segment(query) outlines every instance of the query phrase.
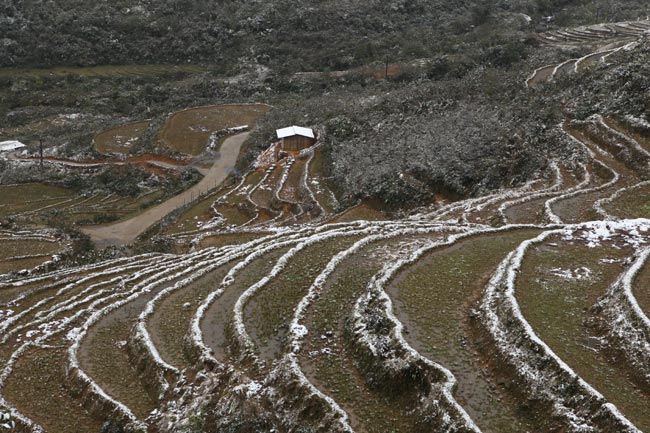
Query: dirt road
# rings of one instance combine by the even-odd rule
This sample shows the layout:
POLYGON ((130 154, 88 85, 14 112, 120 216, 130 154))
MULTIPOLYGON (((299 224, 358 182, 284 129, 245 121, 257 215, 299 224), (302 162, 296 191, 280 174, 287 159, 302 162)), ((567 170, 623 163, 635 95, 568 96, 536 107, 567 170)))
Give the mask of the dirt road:
POLYGON ((82 231, 87 234, 101 247, 106 246, 132 243, 140 234, 178 207, 198 196, 198 194, 214 187, 223 181, 235 164, 242 144, 248 137, 250 133, 246 132, 232 136, 225 140, 221 147, 219 158, 199 183, 180 194, 128 220, 106 225, 83 227, 82 231))
MULTIPOLYGON (((103 166, 112 165, 121 166, 132 162, 128 161, 117 161, 95 162, 80 162, 49 157, 45 157, 43 160, 44 163, 62 165, 70 167, 87 168, 95 168, 103 166)), ((176 170, 182 170, 185 166, 180 164, 176 164, 152 159, 145 159, 140 161, 164 168, 176 170)), ((39 159, 35 157, 29 158, 24 158, 18 157, 17 152, 14 151, 6 154, 6 158, 13 161, 39 163, 39 159)))

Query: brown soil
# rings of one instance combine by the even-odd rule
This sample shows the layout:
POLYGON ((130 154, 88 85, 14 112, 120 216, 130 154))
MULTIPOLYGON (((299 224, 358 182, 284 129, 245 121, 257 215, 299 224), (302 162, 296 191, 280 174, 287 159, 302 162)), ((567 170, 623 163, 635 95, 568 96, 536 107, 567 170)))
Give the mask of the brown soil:
POLYGON ((248 137, 249 133, 243 133, 228 138, 223 144, 220 151, 221 157, 198 184, 160 204, 143 212, 131 219, 110 225, 84 227, 82 230, 100 245, 113 245, 133 242, 139 235, 166 215, 203 192, 204 193, 223 181, 234 166, 241 146, 248 137))

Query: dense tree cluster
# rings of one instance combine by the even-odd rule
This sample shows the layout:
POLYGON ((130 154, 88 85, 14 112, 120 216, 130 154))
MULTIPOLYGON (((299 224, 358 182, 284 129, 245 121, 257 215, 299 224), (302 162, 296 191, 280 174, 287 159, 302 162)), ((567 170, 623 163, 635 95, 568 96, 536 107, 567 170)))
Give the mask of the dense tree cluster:
MULTIPOLYGON (((500 41, 482 31, 474 32, 497 16, 510 15, 521 24, 521 14, 529 15, 537 26, 545 25, 542 16, 553 16, 552 25, 569 25, 575 23, 637 18, 646 6, 639 0, 620 2, 601 0, 588 2, 572 0, 527 0, 505 1, 473 0, 453 1, 404 0, 351 2, 344 0, 318 2, 279 0, 264 2, 252 0, 241 1, 179 0, 129 0, 109 1, 60 0, 3 2, 0 8, 0 66, 31 66, 201 62, 221 65, 223 71, 236 70, 239 58, 246 57, 274 68, 285 67, 292 70, 339 70, 385 58, 426 57, 442 52, 463 51, 468 47, 458 44, 458 35, 465 35, 464 42, 479 42, 488 53, 492 45, 500 45, 500 41)), ((513 54, 507 51, 494 54, 504 62, 513 54)))

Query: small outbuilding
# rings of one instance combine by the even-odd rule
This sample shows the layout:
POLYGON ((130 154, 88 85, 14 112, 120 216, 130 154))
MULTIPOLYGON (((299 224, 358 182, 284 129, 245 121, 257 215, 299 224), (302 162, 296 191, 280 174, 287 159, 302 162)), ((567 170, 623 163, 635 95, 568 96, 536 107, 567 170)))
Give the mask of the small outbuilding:
POLYGON ((292 126, 276 130, 277 138, 280 140, 282 149, 286 151, 299 151, 313 145, 316 141, 315 135, 313 129, 296 126, 292 126))
POLYGON ((26 147, 26 145, 18 141, 12 140, 10 141, 4 141, 0 142, 0 152, 11 151, 26 147))

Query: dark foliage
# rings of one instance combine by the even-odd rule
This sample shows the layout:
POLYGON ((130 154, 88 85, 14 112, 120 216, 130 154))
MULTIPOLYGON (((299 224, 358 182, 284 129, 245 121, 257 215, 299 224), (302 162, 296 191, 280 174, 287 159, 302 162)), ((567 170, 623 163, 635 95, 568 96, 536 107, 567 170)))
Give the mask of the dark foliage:
POLYGON ((564 0, 528 0, 506 1, 470 0, 449 2, 443 1, 406 0, 350 2, 341 0, 322 2, 277 0, 270 2, 234 1, 183 0, 101 1, 64 0, 55 2, 4 2, 0 7, 0 66, 29 65, 33 66, 204 62, 218 64, 224 74, 237 69, 236 60, 243 56, 253 56, 256 61, 276 69, 341 70, 387 57, 397 58, 401 56, 426 57, 453 41, 447 36, 472 33, 504 14, 526 13, 542 26, 541 16, 554 16, 552 24, 567 25, 583 22, 638 18, 641 1, 612 2, 607 0, 584 2, 564 0))
MULTIPOLYGON (((395 208, 429 201, 436 192, 454 196, 474 195, 524 182, 535 173, 545 169, 549 156, 571 157, 576 149, 555 128, 566 112, 579 119, 598 111, 640 115, 648 109, 646 69, 594 69, 576 81, 576 76, 533 91, 523 88, 524 77, 538 66, 585 54, 579 50, 569 53, 538 46, 531 34, 554 26, 642 17, 646 8, 636 0, 616 3, 549 0, 434 2, 415 0, 347 2, 221 2, 218 14, 208 1, 86 2, 67 0, 36 5, 27 2, 5 5, 5 18, 0 20, 5 38, 0 46, 5 62, 28 65, 128 63, 205 62, 212 64, 205 73, 139 77, 122 76, 86 77, 82 75, 48 76, 32 80, 18 75, 0 81, 0 127, 15 128, 31 146, 42 134, 65 155, 92 154, 91 137, 104 128, 132 120, 153 119, 152 125, 132 152, 156 151, 153 144, 158 128, 170 112, 192 106, 244 101, 269 102, 276 107, 254 131, 238 167, 243 168, 272 140, 274 129, 291 123, 323 128, 328 171, 348 203, 371 196, 395 208), (400 75, 380 82, 363 73, 364 68, 381 68, 385 60, 402 63, 400 75), (309 80, 296 79, 295 71, 332 71, 349 69, 344 78, 328 72, 309 80), (416 57, 429 59, 419 69, 408 66, 416 57), (600 97, 607 92, 621 96, 613 99, 600 97)), ((133 195, 136 176, 119 183, 120 171, 103 174, 93 182, 133 195)), ((84 180, 72 177, 65 181, 83 190, 84 180)))

